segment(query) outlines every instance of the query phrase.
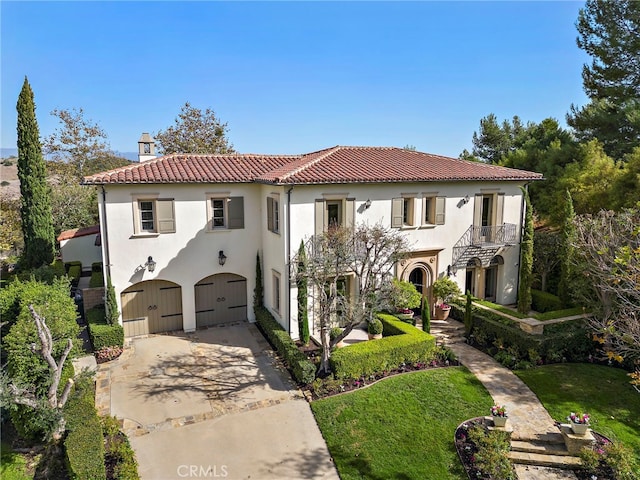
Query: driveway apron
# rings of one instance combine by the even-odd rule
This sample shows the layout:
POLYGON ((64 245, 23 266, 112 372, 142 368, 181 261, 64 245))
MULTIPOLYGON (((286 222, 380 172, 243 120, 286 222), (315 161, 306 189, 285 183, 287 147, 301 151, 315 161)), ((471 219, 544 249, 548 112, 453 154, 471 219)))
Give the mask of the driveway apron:
POLYGON ((100 413, 114 415, 121 420, 137 456, 141 478, 146 480, 192 478, 261 479, 339 479, 327 448, 309 406, 291 380, 289 375, 276 360, 270 347, 253 324, 243 323, 200 330, 192 334, 158 335, 133 339, 118 360, 100 366, 97 379, 96 403, 100 413))

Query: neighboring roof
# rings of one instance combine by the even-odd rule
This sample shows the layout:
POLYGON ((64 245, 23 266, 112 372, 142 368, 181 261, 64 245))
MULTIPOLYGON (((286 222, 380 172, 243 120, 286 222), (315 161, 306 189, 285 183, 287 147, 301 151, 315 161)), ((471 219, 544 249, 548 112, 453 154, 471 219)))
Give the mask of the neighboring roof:
POLYGON ((68 230, 61 232, 57 239, 58 242, 65 240, 91 235, 95 235, 100 233, 100 225, 85 227, 81 228, 68 230))
POLYGON ((303 155, 279 156, 244 154, 218 155, 172 155, 90 176, 84 179, 84 184, 177 183, 224 183, 255 182, 281 184, 331 184, 354 183, 506 180, 523 181, 542 180, 542 174, 419 152, 393 147, 353 147, 337 146, 331 148, 303 155))

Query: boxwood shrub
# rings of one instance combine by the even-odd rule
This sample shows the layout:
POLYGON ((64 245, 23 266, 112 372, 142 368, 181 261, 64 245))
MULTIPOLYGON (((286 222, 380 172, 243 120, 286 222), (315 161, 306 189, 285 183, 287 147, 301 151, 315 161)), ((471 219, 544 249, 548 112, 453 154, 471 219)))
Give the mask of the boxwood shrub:
POLYGON ((262 307, 258 307, 254 310, 258 326, 272 346, 283 359, 289 368, 295 380, 301 384, 307 384, 312 382, 315 378, 316 367, 298 348, 287 332, 282 327, 273 317, 267 309, 262 307))
POLYGON ((95 351, 99 350, 105 347, 117 346, 122 347, 124 344, 124 331, 122 326, 118 324, 114 324, 110 325, 106 323, 104 305, 99 305, 87 311, 86 316, 86 320, 88 324, 88 330, 91 342, 95 351))
POLYGON ((563 309, 564 307, 559 297, 550 293, 537 290, 531 290, 532 298, 532 306, 533 310, 542 313, 550 311, 559 310, 563 309))
POLYGON ((92 265, 91 276, 89 284, 90 288, 95 288, 104 287, 104 279, 102 270, 103 266, 102 262, 94 262, 92 265))
POLYGON ((89 379, 83 379, 77 383, 74 393, 65 406, 65 414, 67 434, 64 443, 68 471, 70 478, 79 480, 90 479, 101 480, 106 478, 104 441, 101 424, 94 405, 94 383, 89 379))
POLYGON ((395 316, 386 314, 378 314, 377 318, 383 323, 383 339, 358 343, 332 352, 330 364, 336 378, 357 378, 396 368, 403 363, 411 363, 419 361, 429 361, 434 358, 435 346, 435 337, 399 320, 395 316))

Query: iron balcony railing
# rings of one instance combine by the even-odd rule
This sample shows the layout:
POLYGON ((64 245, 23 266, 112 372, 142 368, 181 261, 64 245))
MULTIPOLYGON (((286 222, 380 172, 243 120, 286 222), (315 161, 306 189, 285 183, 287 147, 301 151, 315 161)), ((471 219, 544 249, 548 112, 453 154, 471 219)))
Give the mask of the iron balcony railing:
POLYGON ((459 267, 459 263, 471 254, 470 250, 489 249, 496 250, 502 247, 518 244, 517 227, 515 224, 503 224, 495 226, 479 226, 471 225, 463 235, 456 243, 453 248, 453 261, 452 265, 459 267))

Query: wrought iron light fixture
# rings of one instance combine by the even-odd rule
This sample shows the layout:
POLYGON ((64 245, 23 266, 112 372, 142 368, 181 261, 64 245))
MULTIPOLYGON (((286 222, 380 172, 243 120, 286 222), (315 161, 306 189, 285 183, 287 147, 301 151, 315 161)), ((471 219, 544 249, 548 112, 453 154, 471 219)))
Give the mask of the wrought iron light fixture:
POLYGON ((227 258, 222 250, 221 251, 220 249, 218 258, 220 266, 224 266, 225 262, 226 262, 227 258))
POLYGON ((463 203, 466 204, 470 201, 470 199, 469 195, 466 195, 463 200, 463 203))
POLYGON ((370 199, 367 199, 367 200, 364 205, 365 210, 366 209, 370 208, 372 203, 370 199))
POLYGON ((148 269, 149 272, 154 272, 156 266, 156 262, 153 260, 152 256, 149 256, 144 266, 148 269))

